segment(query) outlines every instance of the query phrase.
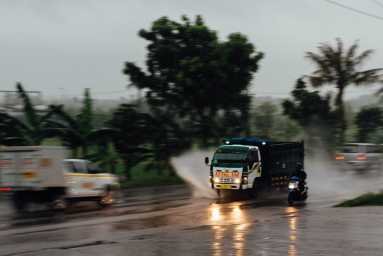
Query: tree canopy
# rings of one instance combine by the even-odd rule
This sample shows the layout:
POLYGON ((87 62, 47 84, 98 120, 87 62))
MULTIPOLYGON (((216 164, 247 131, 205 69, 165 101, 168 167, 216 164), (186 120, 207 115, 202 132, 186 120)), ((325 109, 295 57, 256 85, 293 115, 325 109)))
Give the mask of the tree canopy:
POLYGON ((306 132, 312 132, 314 127, 315 132, 320 132, 322 136, 327 139, 335 135, 333 128, 334 128, 336 121, 336 114, 331 108, 331 99, 330 95, 323 97, 319 94, 319 91, 309 91, 305 82, 302 78, 297 80, 294 90, 292 92, 293 100, 285 100, 282 104, 284 114, 297 122, 301 127, 305 128, 306 132), (327 129, 320 129, 324 127, 327 129))
POLYGON ((374 134, 377 130, 383 126, 383 114, 382 110, 378 107, 368 107, 366 108, 362 108, 357 114, 355 118, 355 124, 357 125, 358 131, 357 135, 359 142, 367 142, 370 137, 374 134))
POLYGON ((145 91, 148 103, 153 107, 159 107, 166 113, 180 119, 186 119, 190 121, 189 127, 196 127, 195 132, 202 137, 212 136, 216 132, 215 121, 218 111, 222 110, 227 112, 239 110, 241 116, 247 116, 251 97, 247 93, 252 79, 259 66, 259 62, 263 56, 245 36, 239 33, 229 34, 227 41, 220 41, 216 32, 207 26, 201 16, 197 16, 193 22, 184 15, 181 22, 174 21, 164 17, 154 21, 150 30, 139 30, 139 36, 148 41, 146 65, 146 71, 132 62, 126 62, 123 72, 129 77, 132 86, 145 91))

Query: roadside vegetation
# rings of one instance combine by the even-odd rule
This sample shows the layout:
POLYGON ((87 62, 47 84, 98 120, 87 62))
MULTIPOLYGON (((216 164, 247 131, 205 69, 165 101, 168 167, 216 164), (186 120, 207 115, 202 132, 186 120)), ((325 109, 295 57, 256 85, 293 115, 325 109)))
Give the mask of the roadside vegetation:
POLYGON ((155 20, 148 29, 141 29, 138 34, 147 44, 145 67, 137 66, 134 59, 124 63, 122 74, 128 79, 128 88, 134 88, 144 93, 140 99, 122 104, 109 113, 100 113, 94 109, 91 89, 85 89, 81 109, 74 109, 70 106, 52 105, 44 112, 38 111, 20 83, 16 85, 18 95, 23 104, 23 114, 17 117, 0 111, 0 145, 34 145, 45 144, 67 146, 71 151, 72 157, 90 159, 100 164, 103 169, 121 176, 125 186, 137 186, 182 183, 170 162, 171 157, 176 156, 191 148, 204 148, 220 144, 223 137, 253 135, 268 139, 287 140, 297 139, 322 140, 329 151, 348 140, 383 142, 383 114, 380 106, 369 106, 356 113, 350 112, 344 101, 345 90, 352 86, 365 86, 382 82, 381 68, 365 70, 362 66, 372 54, 372 50, 359 51, 359 46, 356 42, 347 49, 341 39, 336 39, 335 46, 329 43, 321 43, 315 51, 306 52, 306 59, 314 65, 313 72, 298 77, 290 98, 279 102, 255 102, 251 91, 255 85, 253 81, 265 56, 246 36, 240 33, 232 33, 223 40, 218 37, 218 32, 209 28, 200 15, 193 19, 183 16, 179 22, 165 17, 155 20), (337 93, 326 92, 325 85, 332 85, 337 93))
POLYGON ((382 206, 383 204, 383 192, 378 192, 380 193, 367 193, 357 197, 353 199, 347 200, 341 203, 336 205, 336 207, 349 207, 368 206, 382 206))

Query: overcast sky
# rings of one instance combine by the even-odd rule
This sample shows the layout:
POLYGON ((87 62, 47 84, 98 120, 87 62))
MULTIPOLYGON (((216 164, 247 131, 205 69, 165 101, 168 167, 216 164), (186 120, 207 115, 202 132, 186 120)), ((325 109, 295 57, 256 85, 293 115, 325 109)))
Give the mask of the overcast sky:
MULTIPOLYGON (((369 48, 377 50, 367 67, 383 67, 383 21, 354 13, 331 4, 323 0, 197 0, 109 0, 0 0, 0 89, 13 89, 16 81, 22 81, 27 89, 42 90, 45 96, 79 96, 83 89, 89 87, 97 98, 116 98, 129 95, 126 89, 127 79, 121 72, 124 61, 133 61, 141 65, 145 58, 145 41, 137 36, 137 31, 142 28, 148 28, 152 21, 162 16, 178 19, 184 14, 191 16, 201 14, 212 29, 217 30, 222 40, 231 32, 241 32, 247 36, 265 56, 261 63, 261 67, 253 83, 252 91, 261 96, 286 96, 299 76, 309 73, 313 68, 304 58, 304 51, 315 50, 319 42, 332 41, 339 36, 349 44, 358 39, 363 50, 369 48)), ((336 0, 339 2, 370 13, 383 16, 383 0, 336 0)), ((350 89, 347 97, 355 97, 361 94, 372 93, 375 89, 371 88, 350 89)))

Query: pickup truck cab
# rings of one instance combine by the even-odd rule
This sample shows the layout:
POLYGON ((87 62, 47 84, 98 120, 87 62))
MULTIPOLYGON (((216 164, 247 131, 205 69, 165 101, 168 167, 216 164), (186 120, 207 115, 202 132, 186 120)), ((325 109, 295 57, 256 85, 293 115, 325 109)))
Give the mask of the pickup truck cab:
POLYGON ((65 159, 63 162, 67 190, 66 191, 66 199, 69 201, 92 200, 91 199, 98 201, 102 205, 112 204, 114 200, 114 193, 119 187, 118 178, 112 174, 103 172, 98 166, 87 160, 81 159, 65 159))

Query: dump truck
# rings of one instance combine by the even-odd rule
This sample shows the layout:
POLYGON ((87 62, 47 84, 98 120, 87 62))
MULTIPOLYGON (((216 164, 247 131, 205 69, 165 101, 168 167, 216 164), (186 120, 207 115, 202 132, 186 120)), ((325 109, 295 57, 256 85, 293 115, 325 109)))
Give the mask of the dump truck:
POLYGON ((118 178, 114 175, 102 172, 94 165, 90 161, 83 159, 67 159, 67 149, 62 147, 46 146, 10 146, 8 147, 0 147, 0 190, 9 194, 15 208, 19 212, 25 211, 30 203, 37 203, 44 204, 53 209, 65 209, 67 205, 73 202, 87 200, 97 201, 102 206, 106 206, 112 204, 114 199, 113 197, 114 193, 119 187, 118 178))
POLYGON ((223 144, 217 148, 210 163, 208 156, 205 159, 205 163, 210 166, 210 180, 211 188, 216 190, 219 195, 222 190, 229 190, 246 191, 251 195, 255 196, 262 191, 287 191, 290 176, 296 171, 297 165, 303 166, 304 162, 304 142, 278 142, 260 139, 255 137, 239 137, 235 138, 225 139, 223 144))

